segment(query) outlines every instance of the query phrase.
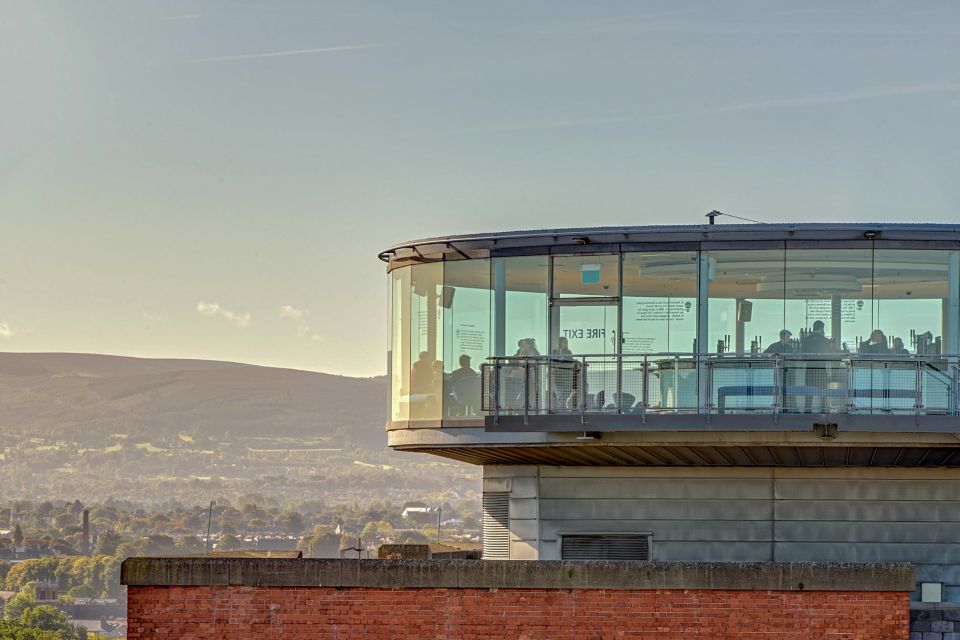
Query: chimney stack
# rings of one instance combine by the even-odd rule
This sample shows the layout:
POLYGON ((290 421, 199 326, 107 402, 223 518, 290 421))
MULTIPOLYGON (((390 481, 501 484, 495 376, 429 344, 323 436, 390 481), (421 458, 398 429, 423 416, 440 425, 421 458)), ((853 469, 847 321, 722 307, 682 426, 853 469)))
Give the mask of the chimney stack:
POLYGON ((89 556, 91 551, 90 546, 89 509, 83 509, 82 534, 82 545, 81 554, 85 556, 89 556))

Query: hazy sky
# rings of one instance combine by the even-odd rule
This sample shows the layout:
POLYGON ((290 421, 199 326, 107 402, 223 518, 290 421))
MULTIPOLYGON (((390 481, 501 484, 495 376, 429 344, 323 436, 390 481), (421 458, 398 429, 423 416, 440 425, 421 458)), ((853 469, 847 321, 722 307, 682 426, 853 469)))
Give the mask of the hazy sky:
POLYGON ((766 221, 902 220, 958 221, 960 202, 960 3, 946 2, 400 2, 89 1, 27 2, 0 0, 0 350, 98 352, 149 356, 215 358, 359 375, 385 372, 386 280, 376 253, 390 244, 422 236, 490 230, 607 224, 700 223, 711 208, 766 221))

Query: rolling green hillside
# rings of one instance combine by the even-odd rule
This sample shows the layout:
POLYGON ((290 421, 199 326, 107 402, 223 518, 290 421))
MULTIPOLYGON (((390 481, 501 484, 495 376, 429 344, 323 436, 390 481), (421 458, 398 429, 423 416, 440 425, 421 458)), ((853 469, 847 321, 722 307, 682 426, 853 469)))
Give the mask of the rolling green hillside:
POLYGON ((367 499, 419 499, 430 496, 464 497, 478 490, 479 470, 430 456, 394 453, 386 448, 385 428, 387 381, 384 377, 361 379, 311 372, 202 360, 158 360, 83 354, 0 354, 0 479, 9 498, 124 499, 153 503, 175 500, 191 503, 219 496, 258 494, 290 501, 319 500, 339 502, 367 499))

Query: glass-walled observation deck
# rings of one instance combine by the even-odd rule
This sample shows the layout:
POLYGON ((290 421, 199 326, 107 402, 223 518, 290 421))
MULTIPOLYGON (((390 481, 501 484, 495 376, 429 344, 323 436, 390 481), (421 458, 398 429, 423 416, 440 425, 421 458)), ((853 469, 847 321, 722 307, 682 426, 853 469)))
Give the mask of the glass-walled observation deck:
POLYGON ((391 421, 393 425, 513 420, 572 423, 603 415, 643 422, 663 416, 694 415, 740 420, 809 414, 956 416, 958 404, 958 357, 960 350, 960 228, 923 225, 747 225, 743 226, 601 229, 436 239, 395 248, 381 256, 390 263, 391 321, 391 421))

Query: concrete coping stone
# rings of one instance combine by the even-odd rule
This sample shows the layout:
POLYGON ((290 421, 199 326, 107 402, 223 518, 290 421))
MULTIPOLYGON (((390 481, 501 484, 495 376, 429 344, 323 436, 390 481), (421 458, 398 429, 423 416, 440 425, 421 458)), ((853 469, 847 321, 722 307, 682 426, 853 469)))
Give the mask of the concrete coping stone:
POLYGON ((793 591, 885 591, 910 592, 917 588, 913 566, 905 563, 812 563, 569 561, 419 560, 279 559, 248 558, 130 557, 121 566, 121 583, 130 586, 224 586, 372 588, 392 589, 409 588, 570 589, 635 590, 659 589, 793 591))
POLYGON ((960 602, 926 602, 912 601, 908 604, 911 610, 934 610, 955 611, 960 610, 960 602))

